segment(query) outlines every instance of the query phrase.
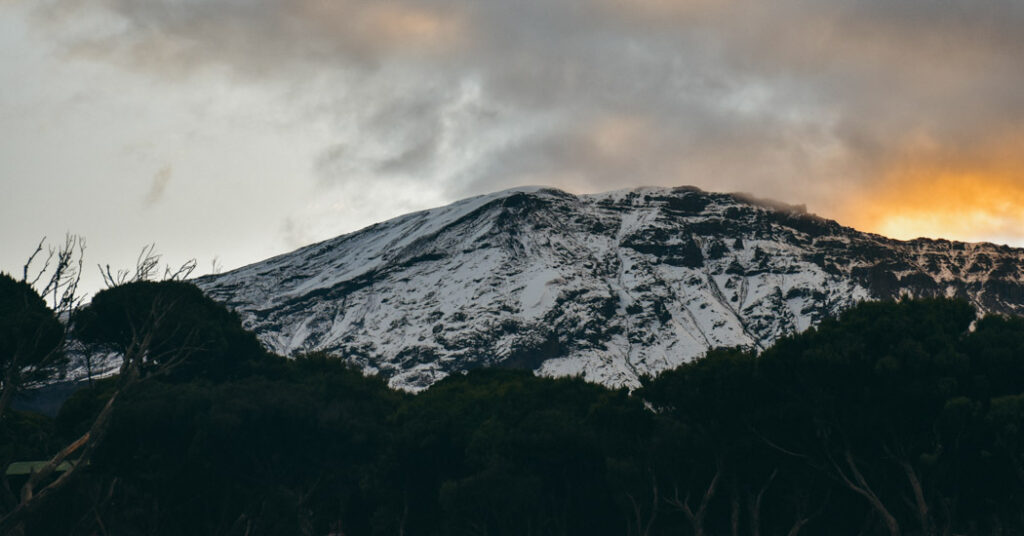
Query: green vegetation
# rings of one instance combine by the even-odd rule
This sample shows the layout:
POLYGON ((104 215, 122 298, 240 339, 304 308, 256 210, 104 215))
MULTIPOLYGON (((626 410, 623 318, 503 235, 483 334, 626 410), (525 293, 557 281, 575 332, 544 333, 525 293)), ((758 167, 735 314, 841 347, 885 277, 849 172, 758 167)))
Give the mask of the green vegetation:
MULTIPOLYGON (((976 321, 974 308, 960 301, 938 300, 865 303, 800 335, 789 337, 760 355, 728 348, 653 378, 631 394, 572 379, 539 378, 526 371, 489 369, 454 375, 416 395, 398 392, 326 355, 311 355, 289 360, 265 353, 234 315, 182 282, 133 282, 100 293, 77 317, 77 338, 126 357, 120 374, 75 393, 55 419, 9 410, 0 423, 0 462, 51 460, 60 451, 77 465, 38 481, 36 498, 25 502, 23 491, 4 481, 0 529, 32 535, 91 534, 601 535, 1024 534, 1024 319, 991 316, 976 321)), ((49 334, 54 322, 41 301, 20 298, 26 289, 8 282, 0 303, 26 303, 32 315, 0 316, 0 357, 9 363, 24 334, 49 334)), ((24 364, 53 349, 47 335, 34 341, 24 364)))

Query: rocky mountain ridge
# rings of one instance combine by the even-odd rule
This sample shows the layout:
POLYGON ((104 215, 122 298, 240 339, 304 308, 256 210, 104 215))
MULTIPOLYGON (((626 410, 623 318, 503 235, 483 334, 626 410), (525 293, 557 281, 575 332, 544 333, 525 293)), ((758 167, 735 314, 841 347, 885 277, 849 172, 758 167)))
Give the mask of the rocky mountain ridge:
POLYGON ((731 194, 708 193, 692 187, 635 189, 579 196, 548 188, 520 188, 463 200, 444 207, 409 214, 230 272, 195 280, 208 295, 234 309, 269 348, 284 355, 323 350, 387 378, 393 387, 418 390, 454 372, 485 366, 525 367, 546 375, 577 375, 612 386, 636 386, 639 377, 677 366, 721 345, 763 348, 785 334, 800 331, 862 300, 954 295, 972 301, 982 312, 1024 313, 1024 250, 1003 246, 923 239, 899 241, 861 232, 806 213, 802 208, 731 194))

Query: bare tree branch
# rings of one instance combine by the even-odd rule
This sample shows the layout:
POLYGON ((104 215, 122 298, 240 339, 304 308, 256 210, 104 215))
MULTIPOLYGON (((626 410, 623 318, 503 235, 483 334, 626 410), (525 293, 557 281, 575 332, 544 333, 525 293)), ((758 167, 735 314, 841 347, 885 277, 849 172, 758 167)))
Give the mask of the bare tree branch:
POLYGON ((691 524, 695 536, 704 536, 704 522, 710 502, 716 494, 719 483, 723 473, 723 462, 720 456, 716 460, 716 471, 712 479, 702 497, 696 511, 693 510, 690 504, 690 495, 689 490, 684 498, 680 499, 678 489, 678 487, 674 487, 674 493, 672 497, 666 498, 666 502, 684 513, 691 524))
MULTIPOLYGON (((134 270, 120 269, 114 272, 110 265, 98 265, 105 287, 111 288, 134 282, 155 280, 162 255, 155 252, 155 243, 143 247, 137 259, 134 270)), ((165 265, 162 281, 182 281, 187 280, 198 266, 197 260, 193 258, 186 261, 178 267, 173 269, 170 265, 165 265)))
POLYGON ((165 268, 164 280, 173 281, 181 281, 186 280, 197 267, 197 260, 193 258, 188 260, 173 272, 172 273, 171 268, 168 264, 165 268))
MULTIPOLYGON (((36 256, 42 251, 46 239, 45 235, 40 241, 35 250, 28 258, 23 268, 23 275, 22 282, 28 282, 28 274, 31 266, 36 256)), ((43 270, 39 272, 30 284, 33 287, 38 279, 45 270, 47 266, 44 266, 43 270)))

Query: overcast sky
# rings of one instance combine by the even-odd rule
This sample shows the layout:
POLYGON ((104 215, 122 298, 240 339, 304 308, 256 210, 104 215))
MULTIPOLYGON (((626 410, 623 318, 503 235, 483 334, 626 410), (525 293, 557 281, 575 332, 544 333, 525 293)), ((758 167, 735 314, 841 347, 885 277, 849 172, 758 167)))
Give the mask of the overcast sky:
MULTIPOLYGON (((153 242, 172 264, 196 256, 204 273, 216 256, 225 268, 236 267, 404 213, 518 185, 544 184, 581 194, 644 185, 694 185, 712 191, 742 191, 808 206, 809 210, 861 229, 906 239, 921 235, 1024 245, 1024 4, 1019 0, 223 0, 0 0, 0 271, 17 272, 42 235, 57 239, 68 231, 87 237, 86 263, 130 267, 143 245, 153 242)), ((99 284, 96 270, 88 269, 90 287, 99 284)))

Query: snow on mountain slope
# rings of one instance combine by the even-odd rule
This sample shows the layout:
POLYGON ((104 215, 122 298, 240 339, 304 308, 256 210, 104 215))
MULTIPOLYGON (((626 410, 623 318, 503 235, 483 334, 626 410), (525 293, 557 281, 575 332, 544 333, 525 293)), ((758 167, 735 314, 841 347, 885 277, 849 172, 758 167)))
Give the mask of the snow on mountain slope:
POLYGON ((637 377, 671 368, 721 346, 766 347, 781 336, 804 329, 862 300, 912 296, 959 296, 970 300, 985 311, 1024 313, 1024 250, 989 244, 969 244, 937 240, 898 241, 856 231, 791 207, 734 194, 715 194, 687 188, 647 188, 577 196, 553 189, 521 188, 463 200, 445 207, 410 214, 227 273, 195 281, 211 297, 238 311, 245 322, 271 350, 288 356, 320 349, 387 377, 394 388, 421 389, 453 372, 484 366, 528 367, 546 375, 576 375, 608 385, 637 385, 637 377))

